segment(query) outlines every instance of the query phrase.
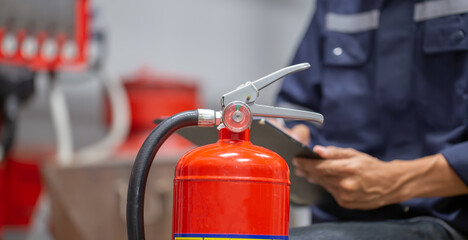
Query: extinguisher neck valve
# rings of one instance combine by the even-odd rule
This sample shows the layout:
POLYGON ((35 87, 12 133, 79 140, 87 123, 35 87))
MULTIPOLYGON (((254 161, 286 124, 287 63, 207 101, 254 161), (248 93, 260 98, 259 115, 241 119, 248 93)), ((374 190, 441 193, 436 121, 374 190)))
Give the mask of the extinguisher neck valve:
POLYGON ((250 141, 250 129, 245 129, 244 131, 240 132, 234 132, 230 130, 227 128, 221 128, 219 132, 219 140, 244 141, 250 141))

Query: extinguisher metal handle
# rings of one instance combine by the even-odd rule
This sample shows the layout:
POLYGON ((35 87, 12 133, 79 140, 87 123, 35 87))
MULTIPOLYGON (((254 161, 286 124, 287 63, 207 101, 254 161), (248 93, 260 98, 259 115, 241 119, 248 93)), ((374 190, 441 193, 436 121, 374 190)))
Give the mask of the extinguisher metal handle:
POLYGON ((295 65, 289 66, 281 69, 268 75, 257 80, 252 83, 257 89, 259 91, 273 83, 281 79, 287 75, 291 74, 308 69, 309 67, 310 69, 310 64, 308 63, 301 63, 295 65))
POLYGON ((254 116, 270 117, 277 118, 281 118, 295 120, 313 121, 319 124, 323 124, 324 119, 323 115, 315 112, 307 111, 300 110, 269 106, 253 104, 248 104, 254 116))
POLYGON ((248 105, 253 116, 271 117, 297 120, 311 121, 322 124, 324 120, 323 115, 314 112, 292 109, 269 106, 254 104, 261 90, 266 87, 279 80, 287 75, 310 68, 310 63, 302 63, 283 68, 253 82, 247 82, 238 87, 237 89, 223 95, 221 101, 221 106, 223 109, 230 103, 239 101, 248 105))
POLYGON ((230 92, 223 95, 221 100, 221 104, 223 108, 230 103, 235 101, 239 101, 247 103, 252 103, 256 100, 259 95, 259 91, 275 82, 279 80, 287 75, 310 68, 310 63, 302 63, 286 67, 268 75, 257 80, 253 82, 248 81, 240 86, 236 89, 230 92))

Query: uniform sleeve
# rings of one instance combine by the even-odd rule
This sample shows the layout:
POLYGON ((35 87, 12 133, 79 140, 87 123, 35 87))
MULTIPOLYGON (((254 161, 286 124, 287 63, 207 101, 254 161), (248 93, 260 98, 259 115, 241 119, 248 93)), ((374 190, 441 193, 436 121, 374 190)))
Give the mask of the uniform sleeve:
POLYGON ((441 152, 444 156, 448 162, 464 183, 468 186, 468 142, 462 142, 444 150, 441 152))
MULTIPOLYGON (((321 59, 322 34, 324 23, 324 1, 317 0, 317 6, 313 17, 293 59, 292 64, 308 62, 311 66, 309 69, 287 76, 284 80, 276 100, 276 104, 281 107, 291 108, 303 110, 320 112, 321 88, 321 70, 322 66, 321 59)), ((292 127, 297 124, 302 123, 309 126, 311 133, 311 147, 318 137, 318 127, 309 122, 289 121, 285 123, 288 127, 292 127)))

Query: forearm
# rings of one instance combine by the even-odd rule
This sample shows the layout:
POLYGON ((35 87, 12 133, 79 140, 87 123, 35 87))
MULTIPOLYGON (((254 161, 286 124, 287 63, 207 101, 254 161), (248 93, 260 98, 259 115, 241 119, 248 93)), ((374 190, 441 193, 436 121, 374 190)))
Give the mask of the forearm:
MULTIPOLYGON (((325 189, 331 193, 339 205, 345 208, 366 210, 378 208, 387 205, 402 202, 413 198, 428 197, 442 197, 468 194, 468 187, 460 178, 442 154, 438 154, 418 159, 405 161, 397 160, 385 162, 366 154, 350 148, 346 148, 315 146, 314 151, 325 160, 313 160, 302 158, 295 158, 293 162, 296 167, 295 172, 298 176, 306 177, 310 182, 322 185, 325 189)), ((461 167, 459 172, 465 173, 461 167)))
POLYGON ((407 200, 412 198, 425 197, 443 197, 467 194, 468 192, 468 188, 455 172, 441 153, 409 161, 403 161, 397 160, 390 162, 396 175, 395 179, 397 179, 394 184, 401 184, 400 192, 402 200, 407 200))

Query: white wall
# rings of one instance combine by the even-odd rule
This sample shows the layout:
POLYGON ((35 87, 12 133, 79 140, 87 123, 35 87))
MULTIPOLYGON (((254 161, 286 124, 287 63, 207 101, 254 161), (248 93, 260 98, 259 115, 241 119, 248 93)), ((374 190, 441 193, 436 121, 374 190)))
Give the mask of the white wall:
MULTIPOLYGON (((115 76, 130 72, 143 65, 147 65, 157 69, 188 74, 201 80, 200 85, 203 92, 203 101, 207 107, 218 108, 220 96, 244 82, 258 78, 287 65, 302 34, 309 20, 313 5, 311 0, 161 0, 137 0, 133 1, 95 0, 95 5, 99 8, 103 22, 107 25, 110 32, 110 56, 107 70, 115 76)), ((271 89, 264 97, 268 103, 275 91, 271 89)))

